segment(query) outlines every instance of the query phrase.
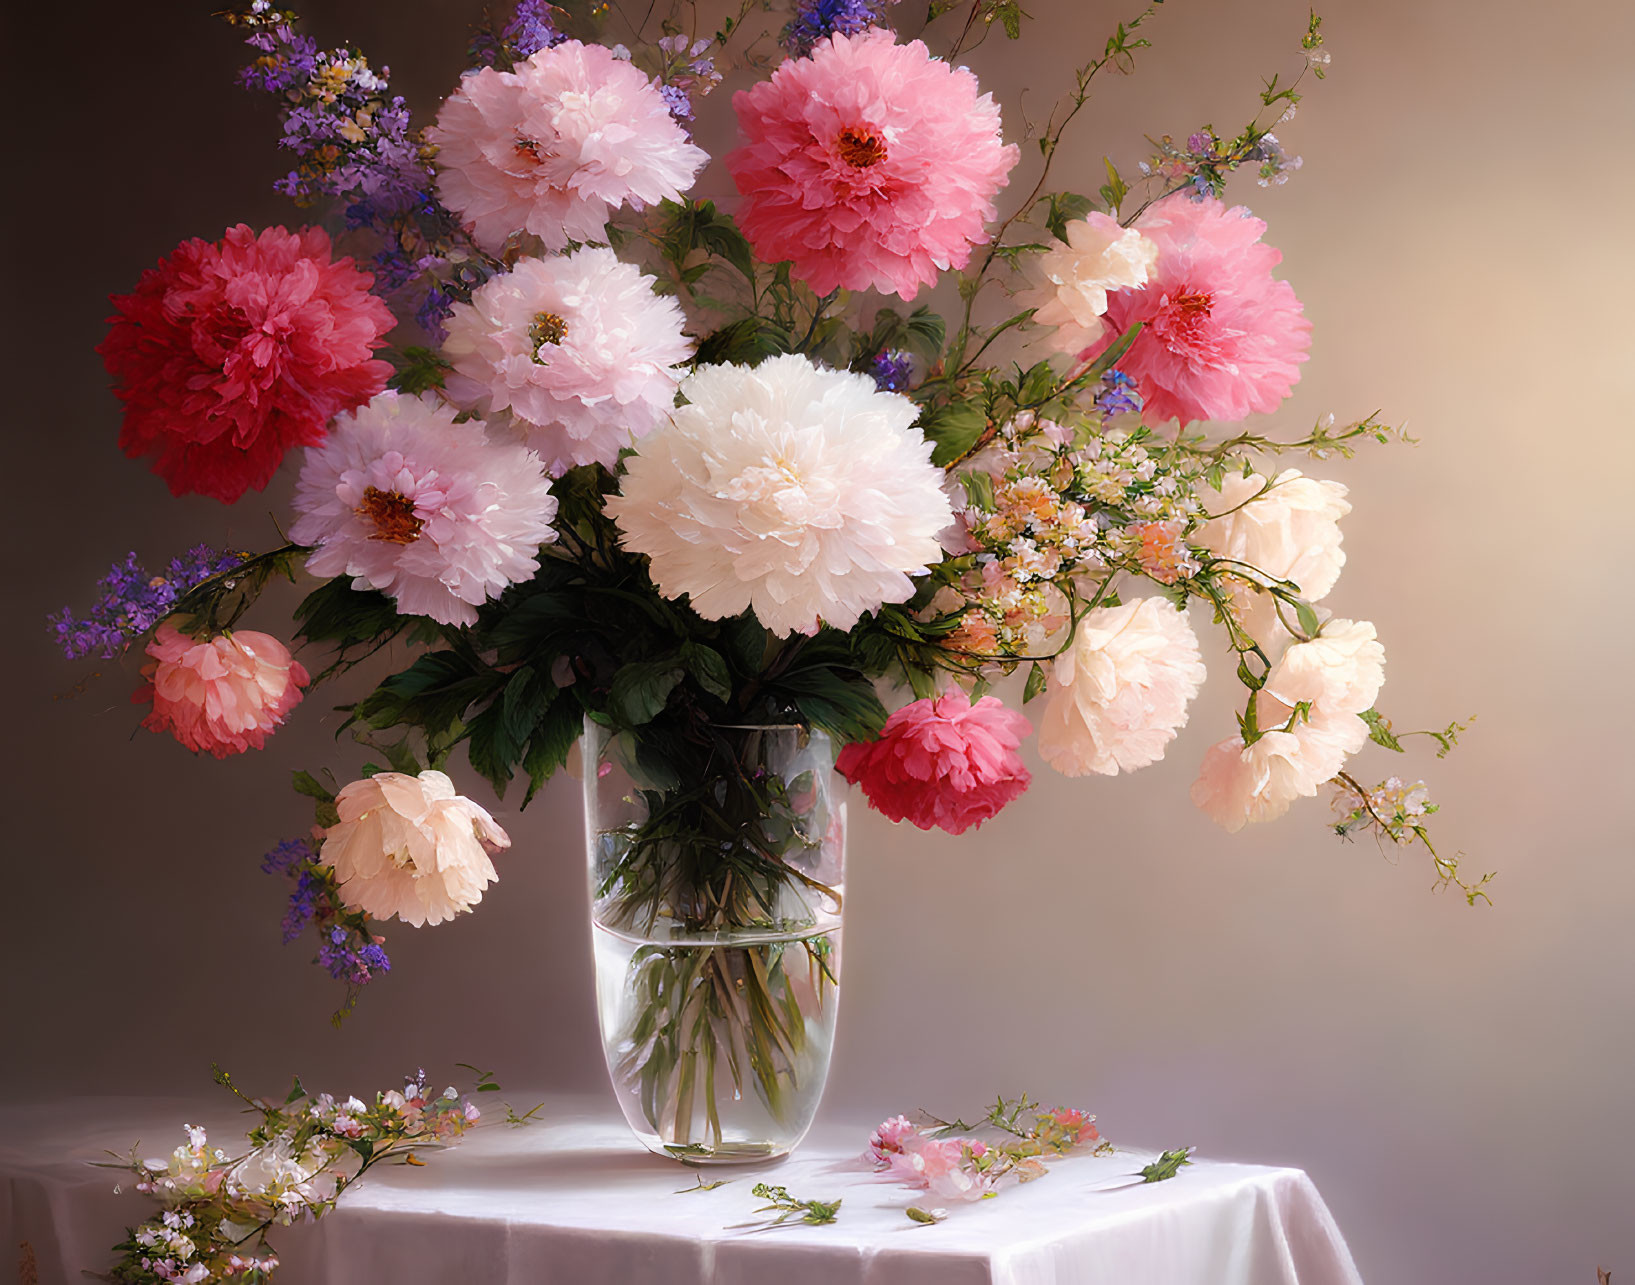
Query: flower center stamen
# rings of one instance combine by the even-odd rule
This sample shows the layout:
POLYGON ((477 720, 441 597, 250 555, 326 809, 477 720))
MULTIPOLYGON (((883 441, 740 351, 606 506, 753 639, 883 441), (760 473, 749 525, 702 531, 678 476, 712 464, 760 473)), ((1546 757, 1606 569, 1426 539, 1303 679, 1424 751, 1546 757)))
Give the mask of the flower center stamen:
POLYGON ((404 545, 412 543, 417 539, 424 525, 424 521, 415 515, 413 500, 395 491, 387 491, 371 486, 365 490, 363 500, 355 511, 375 524, 376 530, 369 538, 404 545))
POLYGON ((886 159, 887 151, 884 140, 865 127, 847 127, 841 131, 837 141, 837 148, 842 159, 852 167, 860 169, 868 168, 886 159))
POLYGON ((523 136, 517 136, 513 144, 514 151, 518 156, 538 164, 543 158, 540 142, 532 138, 523 136))
POLYGON ((1173 307, 1183 314, 1201 314, 1208 317, 1212 307, 1212 295, 1202 292, 1184 292, 1171 298, 1170 302, 1173 307))
POLYGON ((554 313, 542 312, 535 315, 529 330, 529 339, 533 354, 533 359, 536 363, 544 364, 544 360, 539 353, 539 348, 545 344, 560 344, 568 332, 567 322, 560 316, 554 313))

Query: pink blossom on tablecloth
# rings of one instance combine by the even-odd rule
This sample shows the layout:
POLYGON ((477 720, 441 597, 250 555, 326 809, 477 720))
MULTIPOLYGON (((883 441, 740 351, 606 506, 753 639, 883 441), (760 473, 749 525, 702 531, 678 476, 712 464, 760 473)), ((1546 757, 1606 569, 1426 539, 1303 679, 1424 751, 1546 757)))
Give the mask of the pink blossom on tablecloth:
POLYGON ((975 75, 933 57, 919 40, 898 46, 889 30, 871 29, 855 35, 836 34, 816 44, 808 57, 784 61, 769 78, 733 97, 743 142, 726 160, 743 200, 738 222, 760 258, 770 263, 791 260, 794 274, 822 296, 835 290, 871 288, 910 299, 950 268, 964 268, 973 246, 989 239, 984 224, 995 216, 994 197, 1020 156, 1016 146, 1002 144, 999 109, 989 94, 979 94, 975 75))
POLYGON ((995 1188, 996 1176, 972 1163, 985 1155, 988 1147, 982 1142, 966 1138, 934 1139, 916 1132, 903 1138, 901 1149, 890 1156, 886 1172, 897 1181, 920 1188, 936 1199, 968 1202, 981 1199, 995 1188))
POLYGON ((311 681, 308 673, 281 642, 267 634, 244 630, 229 631, 201 643, 164 622, 145 650, 153 660, 142 669, 148 683, 133 694, 133 702, 152 702, 152 709, 142 722, 151 731, 169 731, 184 747, 220 758, 263 746, 266 736, 278 727, 302 698, 301 688, 311 681))
POLYGON ((878 740, 848 744, 837 758, 836 767, 851 783, 860 785, 872 806, 895 821, 909 820, 921 829, 940 828, 955 835, 990 818, 1027 789, 1032 777, 1016 752, 1022 738, 1032 731, 1028 720, 991 695, 974 702, 957 686, 941 696, 916 701, 891 714, 878 740))
POLYGON ((889 1166, 892 1157, 902 1151, 904 1139, 919 1132, 917 1127, 903 1115, 884 1120, 871 1134, 864 1157, 879 1167, 889 1166))
POLYGON ((1282 253, 1259 240, 1267 225, 1241 207, 1228 208, 1214 197, 1200 200, 1172 197, 1151 208, 1135 225, 1160 251, 1144 286, 1117 290, 1108 295, 1107 334, 1084 354, 1090 356, 1138 321, 1144 328, 1117 366, 1138 382, 1146 421, 1240 420, 1251 412, 1273 412, 1297 382, 1310 342, 1310 325, 1291 286, 1271 275, 1282 253))

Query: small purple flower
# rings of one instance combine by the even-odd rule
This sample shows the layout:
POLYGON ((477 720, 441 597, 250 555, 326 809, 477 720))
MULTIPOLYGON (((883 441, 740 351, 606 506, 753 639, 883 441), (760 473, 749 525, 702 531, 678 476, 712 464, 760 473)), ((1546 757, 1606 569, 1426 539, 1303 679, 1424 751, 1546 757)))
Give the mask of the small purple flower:
POLYGON ((834 34, 850 36, 882 23, 885 0, 797 0, 794 16, 784 29, 782 42, 791 55, 798 57, 807 56, 818 42, 834 34))
POLYGON ((668 106, 672 117, 681 122, 692 121, 694 114, 690 97, 684 89, 672 84, 659 85, 659 93, 668 106))
POLYGON ((1134 380, 1122 371, 1109 370, 1101 377, 1102 388, 1096 398, 1096 405, 1105 419, 1128 413, 1140 413, 1144 404, 1134 380))
POLYGON ((1215 139, 1213 135, 1205 130, 1189 135, 1187 142, 1188 151, 1196 155, 1208 156, 1213 154, 1215 139))
POLYGON ((249 554, 231 551, 216 551, 202 544, 171 560, 162 575, 150 575, 132 551, 98 583, 103 595, 85 618, 76 618, 69 607, 47 618, 66 657, 72 660, 96 653, 109 660, 168 616, 186 593, 204 580, 241 564, 249 554))
POLYGON ((491 29, 481 30, 472 40, 468 51, 474 65, 504 68, 527 59, 542 49, 554 46, 569 38, 555 28, 551 15, 555 7, 544 0, 519 0, 511 18, 498 32, 491 29))
POLYGON ((912 362, 908 354, 900 350, 888 349, 877 354, 870 364, 869 371, 881 391, 901 392, 909 387, 912 380, 912 362))

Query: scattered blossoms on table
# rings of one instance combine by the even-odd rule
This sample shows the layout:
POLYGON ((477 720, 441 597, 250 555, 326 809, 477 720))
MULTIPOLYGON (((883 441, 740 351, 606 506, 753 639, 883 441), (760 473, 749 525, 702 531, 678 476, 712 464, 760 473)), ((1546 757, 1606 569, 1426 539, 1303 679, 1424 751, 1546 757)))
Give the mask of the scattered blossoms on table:
MULTIPOLYGON (((390 968, 379 923, 439 924, 473 908, 496 878, 506 833, 469 790, 526 778, 526 801, 566 762, 587 718, 655 747, 726 725, 805 723, 829 733, 842 771, 888 817, 956 834, 990 821, 1030 787, 1021 744, 1037 725, 1041 760, 1070 777, 1118 776, 1180 752, 1203 760, 1192 798, 1230 831, 1334 787, 1338 830, 1429 849, 1439 883, 1487 896, 1429 842, 1426 786, 1399 773, 1374 786, 1351 769, 1364 745, 1399 753, 1408 739, 1379 708, 1385 649, 1340 585, 1347 487, 1282 463, 1327 470, 1362 443, 1399 436, 1375 417, 1274 431, 1312 350, 1313 326, 1281 268, 1275 230, 1227 194, 1239 175, 1280 184, 1299 164, 1273 132, 1327 65, 1319 18, 1299 33, 1298 74, 1265 82, 1241 131, 1161 135, 1135 169, 1072 170, 1065 141, 1108 76, 1129 73, 1160 28, 1157 4, 1130 16, 1082 66, 1035 138, 983 85, 982 42, 1024 36, 1025 13, 939 5, 914 40, 896 34, 887 0, 796 0, 767 27, 609 29, 606 7, 524 0, 472 35, 469 67, 430 121, 416 121, 382 69, 349 45, 323 50, 272 0, 250 0, 224 13, 251 46, 242 82, 275 105, 292 168, 276 183, 310 222, 187 240, 115 301, 103 355, 125 411, 118 444, 182 492, 235 502, 285 467, 297 478, 288 539, 258 553, 198 546, 151 575, 134 552, 103 579, 88 610, 63 609, 50 624, 66 657, 145 662, 146 726, 219 758, 261 747, 314 687, 370 671, 376 680, 341 703, 364 757, 339 778, 296 774, 317 826, 269 854, 266 868, 293 885, 285 935, 317 934, 317 962, 355 991, 390 968), (1206 671, 1242 688, 1235 729, 1207 750, 1186 729, 1206 671), (292 627, 239 627, 277 577, 308 581, 292 627), (731 71, 753 81, 728 102, 711 94, 731 71), (946 283, 947 315, 910 302, 946 283)), ((957 1186, 984 1155, 910 1139, 891 1162, 957 1186)), ((1465 727, 1427 734, 1445 754, 1465 727)), ((1136 135, 1093 151, 1127 156, 1136 135)))
POLYGON ((236 1155, 211 1144, 204 1128, 184 1124, 185 1140, 166 1157, 147 1160, 137 1152, 105 1166, 130 1172, 135 1190, 159 1203, 159 1212, 128 1233, 115 1250, 119 1257, 108 1278, 120 1285, 200 1285, 224 1281, 266 1285, 280 1262, 267 1240, 268 1230, 327 1215, 350 1185, 379 1163, 422 1163, 416 1155, 453 1145, 482 1116, 473 1102, 453 1087, 435 1093, 420 1072, 399 1090, 376 1093, 373 1102, 308 1093, 298 1080, 282 1103, 246 1098, 220 1069, 216 1079, 261 1117, 236 1155))

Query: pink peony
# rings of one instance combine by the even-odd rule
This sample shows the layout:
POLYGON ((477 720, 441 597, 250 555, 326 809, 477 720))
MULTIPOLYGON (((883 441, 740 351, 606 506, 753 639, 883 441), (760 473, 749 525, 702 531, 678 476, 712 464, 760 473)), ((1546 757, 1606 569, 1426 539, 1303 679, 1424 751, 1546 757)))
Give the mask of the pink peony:
POLYGON ((894 821, 908 820, 923 830, 938 827, 956 835, 987 820, 1026 790, 1032 778, 1015 750, 1032 728, 1027 719, 990 695, 972 704, 963 689, 955 688, 941 696, 919 700, 892 713, 877 741, 848 744, 837 758, 836 767, 850 782, 861 786, 871 805, 894 821))
POLYGON ((604 247, 585 247, 563 256, 520 259, 511 271, 494 277, 473 292, 470 303, 455 303, 441 354, 454 365, 445 382, 451 398, 489 418, 511 421, 552 474, 593 462, 613 468, 621 451, 657 427, 673 408, 681 372, 674 368, 692 355, 692 342, 682 333, 686 320, 675 299, 654 293, 654 281, 604 247))
POLYGON ((1147 422, 1240 419, 1252 412, 1272 412, 1292 389, 1309 346, 1310 325, 1290 285, 1270 275, 1282 253, 1260 241, 1266 225, 1242 207, 1227 208, 1221 201, 1170 198, 1152 208, 1138 223, 1139 230, 1158 246, 1158 260, 1143 287, 1117 290, 1108 296, 1108 335, 1084 355, 1091 355, 1138 321, 1144 329, 1117 365, 1138 382, 1147 422))
POLYGON ((933 58, 921 42, 898 46, 889 31, 873 29, 854 36, 838 34, 815 45, 810 57, 785 61, 769 78, 733 98, 744 143, 726 159, 743 201, 739 226, 766 262, 792 261, 794 274, 819 294, 871 287, 912 300, 921 285, 935 284, 941 270, 966 266, 972 246, 988 239, 983 224, 996 215, 992 199, 1019 158, 1018 148, 1002 144, 999 109, 970 72, 933 58))
POLYGON ((910 1136, 918 1134, 918 1128, 903 1115, 885 1121, 872 1132, 864 1158, 880 1168, 888 1167, 893 1156, 902 1152, 904 1140, 910 1136))
POLYGON ((133 695, 133 702, 152 701, 153 708, 142 724, 154 732, 169 730, 181 744, 196 752, 206 751, 220 758, 264 745, 265 738, 303 698, 300 690, 311 678, 280 641, 263 633, 242 630, 222 634, 206 642, 196 642, 167 623, 161 624, 145 651, 154 660, 142 670, 149 683, 133 695))
POLYGON ((480 246, 497 254, 512 234, 525 231, 539 237, 548 249, 561 250, 571 241, 601 241, 613 209, 625 204, 638 208, 680 198, 708 159, 671 116, 668 104, 644 73, 603 46, 569 41, 541 50, 508 73, 489 68, 467 75, 442 107, 428 137, 438 148, 438 191, 444 203, 466 220, 480 246))
POLYGON ((916 1133, 902 1139, 901 1149, 889 1157, 887 1172, 897 1181, 924 1189, 930 1196, 947 1200, 974 1201, 985 1197, 995 1187, 995 1178, 972 1162, 986 1154, 986 1145, 973 1139, 953 1138, 938 1140, 916 1133))
POLYGON ((200 493, 231 504, 248 489, 264 489, 289 448, 321 442, 328 420, 367 401, 384 387, 391 366, 371 357, 395 322, 385 302, 368 292, 373 280, 346 258, 332 261, 330 239, 322 229, 254 231, 241 223, 216 244, 190 239, 142 276, 134 293, 111 300, 118 311, 99 350, 126 406, 119 444, 131 458, 155 455, 153 469, 167 481, 173 494, 200 493))

